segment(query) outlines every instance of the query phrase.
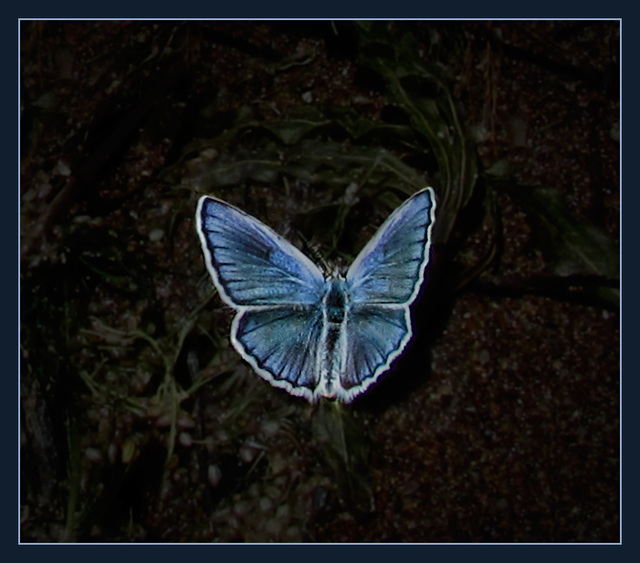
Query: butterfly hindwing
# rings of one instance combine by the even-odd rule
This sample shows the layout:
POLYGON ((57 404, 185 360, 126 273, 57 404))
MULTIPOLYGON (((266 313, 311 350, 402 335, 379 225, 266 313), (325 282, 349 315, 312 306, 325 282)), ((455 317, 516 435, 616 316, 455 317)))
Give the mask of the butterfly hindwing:
POLYGON ((320 373, 318 363, 321 352, 319 348, 322 341, 323 317, 321 308, 308 306, 299 308, 285 307, 247 310, 237 315, 232 326, 232 342, 258 374, 275 386, 284 388, 291 393, 312 400, 314 392, 319 387, 320 373))
POLYGON ((347 403, 366 390, 391 364, 404 348, 411 335, 408 309, 365 305, 352 307, 345 329, 347 345, 345 368, 340 378, 340 398, 347 403))

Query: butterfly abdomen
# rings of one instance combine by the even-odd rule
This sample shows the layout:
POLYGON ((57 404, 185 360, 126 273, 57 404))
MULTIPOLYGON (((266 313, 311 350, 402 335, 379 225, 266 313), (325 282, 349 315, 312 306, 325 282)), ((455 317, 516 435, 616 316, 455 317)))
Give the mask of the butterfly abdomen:
POLYGON ((322 337, 323 344, 320 348, 321 353, 320 364, 320 387, 317 391, 322 395, 330 397, 335 396, 339 384, 340 374, 344 367, 345 332, 348 304, 345 279, 337 277, 331 277, 326 282, 326 290, 322 302, 325 321, 325 326, 322 337))

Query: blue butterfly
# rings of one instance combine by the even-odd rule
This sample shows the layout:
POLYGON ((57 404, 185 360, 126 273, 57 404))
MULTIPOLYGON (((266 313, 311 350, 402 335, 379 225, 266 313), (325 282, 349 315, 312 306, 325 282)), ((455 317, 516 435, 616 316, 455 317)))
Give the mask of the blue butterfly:
POLYGON ((436 203, 433 188, 425 188, 412 196, 389 217, 347 270, 346 276, 332 274, 327 276, 304 254, 260 221, 217 198, 202 195, 197 206, 196 221, 207 268, 223 301, 237 311, 231 330, 231 343, 259 375, 275 386, 315 403, 320 397, 335 398, 347 403, 370 387, 401 353, 413 335, 409 308, 419 292, 428 262, 436 203))

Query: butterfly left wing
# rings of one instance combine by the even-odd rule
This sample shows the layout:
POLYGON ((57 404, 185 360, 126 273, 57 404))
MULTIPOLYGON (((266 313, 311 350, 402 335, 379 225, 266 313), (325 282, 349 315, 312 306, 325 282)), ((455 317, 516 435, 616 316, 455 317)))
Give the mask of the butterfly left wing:
POLYGON ((432 188, 425 188, 410 198, 389 217, 362 251, 348 270, 346 278, 350 304, 349 315, 346 325, 346 348, 345 367, 340 377, 341 388, 337 395, 347 403, 366 390, 383 373, 388 370, 394 359, 399 356, 411 338, 412 332, 409 307, 418 294, 429 258, 432 225, 434 221, 435 197, 432 188))
POLYGON ((234 347, 259 375, 277 387, 283 388, 292 394, 314 400, 314 394, 323 393, 318 366, 323 326, 322 301, 326 282, 320 269, 297 249, 257 219, 220 200, 204 195, 199 201, 196 216, 197 227, 208 270, 223 300, 238 311, 232 325, 231 340, 234 347))

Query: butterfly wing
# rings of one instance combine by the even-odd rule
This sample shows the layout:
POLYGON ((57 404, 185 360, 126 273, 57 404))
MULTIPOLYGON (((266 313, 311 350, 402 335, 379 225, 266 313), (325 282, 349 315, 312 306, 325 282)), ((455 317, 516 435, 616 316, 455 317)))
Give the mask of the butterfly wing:
POLYGON ((432 188, 426 188, 416 193, 392 213, 361 252, 348 270, 346 278, 350 288, 350 298, 352 303, 371 304, 410 305, 417 295, 424 277, 425 268, 428 262, 432 226, 434 222, 435 198, 432 188))
POLYGON ((346 276, 350 305, 349 314, 345 329, 347 346, 344 370, 340 378, 342 389, 338 392, 341 399, 347 403, 368 388, 383 373, 388 369, 395 358, 402 352, 412 335, 409 307, 418 294, 429 258, 432 225, 434 221, 435 197, 432 188, 425 188, 410 198, 391 215, 361 252, 349 269, 346 276))
POLYGON ((371 385, 388 369, 392 362, 402 351, 411 337, 409 310, 402 307, 394 308, 371 305, 359 305, 351 308, 346 328, 346 341, 345 368, 340 377, 340 386, 335 394, 344 402, 349 402, 362 393, 371 385))
POLYGON ((321 301, 325 281, 322 272, 310 259, 267 226, 253 217, 222 201, 209 196, 204 196, 199 199, 196 216, 197 228, 208 270, 223 300, 233 308, 290 305, 314 305, 321 301))
POLYGON ((323 394, 323 388, 320 384, 322 350, 324 318, 321 307, 309 306, 303 306, 296 308, 288 307, 270 308, 255 310, 248 309, 236 316, 233 323, 231 339, 235 347, 259 375, 275 386, 286 389, 291 394, 304 397, 311 401, 323 394))
POLYGON ((326 282, 320 269, 303 254, 271 229, 253 217, 222 201, 208 196, 204 196, 199 201, 196 216, 197 228, 201 242, 207 268, 223 300, 238 311, 232 325, 231 340, 236 349, 258 374, 275 386, 283 388, 293 394, 313 400, 313 391, 320 392, 318 362, 323 325, 322 300, 326 282))

